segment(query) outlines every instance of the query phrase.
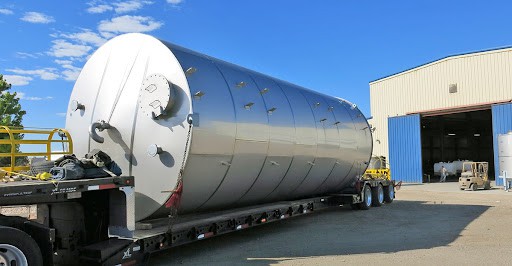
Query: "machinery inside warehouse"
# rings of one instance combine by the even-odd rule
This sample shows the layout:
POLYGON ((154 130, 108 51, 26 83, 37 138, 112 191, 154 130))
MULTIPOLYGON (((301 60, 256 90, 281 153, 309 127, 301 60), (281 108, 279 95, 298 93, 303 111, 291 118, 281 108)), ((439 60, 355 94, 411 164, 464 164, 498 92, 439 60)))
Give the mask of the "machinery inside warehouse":
MULTIPOLYGON (((447 114, 433 116, 423 116, 421 119, 421 134, 422 166, 425 180, 429 176, 436 181, 435 177, 440 175, 434 171, 434 164, 440 162, 450 162, 462 160, 483 161, 489 163, 489 176, 492 180, 494 176, 494 169, 492 127, 492 118, 491 109, 468 112, 447 114)), ((447 180, 455 180, 454 175, 447 180)))

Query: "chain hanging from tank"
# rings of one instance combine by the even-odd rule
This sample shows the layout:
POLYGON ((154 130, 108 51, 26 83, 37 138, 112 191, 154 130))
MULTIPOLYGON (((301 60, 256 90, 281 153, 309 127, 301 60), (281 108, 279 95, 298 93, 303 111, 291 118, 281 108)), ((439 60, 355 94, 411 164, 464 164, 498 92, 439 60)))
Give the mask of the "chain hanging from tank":
MULTIPOLYGON (((178 211, 181 201, 181 196, 183 189, 183 176, 185 165, 188 149, 190 143, 191 131, 193 126, 192 115, 188 115, 187 121, 189 125, 185 147, 177 182, 171 196, 167 202, 166 201, 165 207, 171 209, 168 216, 169 220, 167 233, 172 233, 172 228, 174 223, 178 216, 178 211)), ((172 238, 170 238, 171 243, 172 245, 172 238)))

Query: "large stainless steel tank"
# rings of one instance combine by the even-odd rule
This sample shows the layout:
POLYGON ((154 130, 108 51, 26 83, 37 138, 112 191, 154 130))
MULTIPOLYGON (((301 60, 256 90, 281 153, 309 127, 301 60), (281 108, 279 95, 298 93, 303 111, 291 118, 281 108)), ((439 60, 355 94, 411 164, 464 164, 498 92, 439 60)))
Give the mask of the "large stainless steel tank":
POLYGON ((499 171, 499 175, 503 176, 505 171, 508 178, 512 176, 512 131, 505 134, 499 134, 498 137, 498 149, 499 171))
POLYGON ((71 95, 66 124, 74 139, 76 154, 82 155, 95 148, 103 149, 121 166, 125 175, 133 175, 136 179, 136 220, 168 213, 163 206, 170 196, 177 182, 182 160, 186 162, 183 177, 183 191, 180 212, 198 211, 289 199, 335 192, 351 184, 366 169, 372 150, 371 131, 365 118, 356 106, 347 101, 332 97, 279 80, 142 34, 125 34, 112 39, 97 50, 84 66, 71 95), (92 130, 93 140, 88 132, 93 122, 96 128, 102 120, 111 127, 102 131, 92 130), (188 116, 193 119, 190 142, 187 146, 188 116))

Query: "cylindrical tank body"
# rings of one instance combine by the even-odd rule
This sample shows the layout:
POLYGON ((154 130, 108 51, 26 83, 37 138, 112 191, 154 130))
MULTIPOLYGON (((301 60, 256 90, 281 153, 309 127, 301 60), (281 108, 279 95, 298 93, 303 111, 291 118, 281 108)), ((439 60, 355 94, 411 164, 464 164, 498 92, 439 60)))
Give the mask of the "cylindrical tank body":
POLYGON ((498 148, 499 170, 499 175, 503 176, 505 171, 507 173, 507 177, 512 177, 512 132, 510 132, 506 134, 502 134, 498 135, 498 148))
POLYGON ((325 95, 165 42, 144 34, 125 34, 112 39, 97 50, 85 64, 72 92, 66 124, 74 139, 76 154, 82 155, 93 149, 100 149, 108 153, 123 169, 123 175, 135 175, 136 207, 136 220, 167 214, 164 205, 172 193, 183 165, 183 190, 180 208, 180 213, 233 207, 337 192, 353 183, 365 170, 372 152, 371 130, 364 116, 357 107, 349 102, 325 95), (93 140, 88 132, 92 123, 103 120, 111 126, 97 134, 105 140, 101 144, 93 140), (194 121, 189 133, 189 117, 194 121))

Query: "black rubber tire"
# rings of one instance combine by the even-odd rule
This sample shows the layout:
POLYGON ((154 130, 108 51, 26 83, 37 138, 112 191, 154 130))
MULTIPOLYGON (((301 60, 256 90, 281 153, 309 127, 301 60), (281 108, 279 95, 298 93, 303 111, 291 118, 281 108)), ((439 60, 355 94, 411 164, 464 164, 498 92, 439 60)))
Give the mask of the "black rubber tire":
POLYGON ((382 184, 378 184, 376 187, 372 187, 372 206, 377 207, 383 206, 382 205, 384 201, 384 190, 382 184))
POLYGON ((478 189, 478 185, 475 183, 474 182, 471 186, 471 188, 473 191, 477 191, 478 189))
POLYGON ((30 174, 35 176, 36 175, 40 173, 47 172, 49 172, 51 168, 55 167, 54 166, 54 162, 52 161, 39 161, 31 164, 30 169, 30 174))
MULTIPOLYGON (((32 237, 20 230, 13 228, 8 227, 0 226, 0 243, 9 245, 14 246, 20 250, 26 258, 29 266, 43 266, 43 259, 39 247, 32 237)), ((21 263, 16 263, 16 265, 21 265, 21 263)))
POLYGON ((388 203, 389 204, 393 202, 394 198, 395 190, 394 192, 394 187, 393 185, 389 185, 389 186, 384 187, 384 202, 388 203))
POLYGON ((490 181, 487 181, 484 185, 484 190, 490 190, 491 188, 490 181))
POLYGON ((369 185, 365 185, 365 186, 363 189, 364 193, 363 198, 363 202, 359 203, 361 211, 362 210, 369 210, 372 204, 372 193, 371 189, 369 185))

